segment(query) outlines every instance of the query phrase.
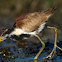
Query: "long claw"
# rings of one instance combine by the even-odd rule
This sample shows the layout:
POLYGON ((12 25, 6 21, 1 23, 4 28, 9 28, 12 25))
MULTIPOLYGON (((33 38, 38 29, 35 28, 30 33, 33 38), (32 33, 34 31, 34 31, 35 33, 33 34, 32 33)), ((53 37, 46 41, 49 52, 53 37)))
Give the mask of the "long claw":
POLYGON ((61 51, 62 49, 62 48, 58 47, 57 44, 57 32, 58 32, 57 28, 48 26, 46 27, 49 28, 54 29, 55 33, 55 36, 54 47, 52 51, 48 56, 43 58, 43 59, 47 58, 52 59, 54 56, 56 52, 56 47, 60 49, 61 51), (52 57, 52 55, 53 55, 53 56, 52 57))
POLYGON ((61 48, 56 45, 56 46, 58 49, 62 50, 62 48, 61 48))
POLYGON ((54 48, 51 53, 46 57, 45 57, 41 59, 50 58, 48 59, 52 58, 52 55, 54 51, 54 48))

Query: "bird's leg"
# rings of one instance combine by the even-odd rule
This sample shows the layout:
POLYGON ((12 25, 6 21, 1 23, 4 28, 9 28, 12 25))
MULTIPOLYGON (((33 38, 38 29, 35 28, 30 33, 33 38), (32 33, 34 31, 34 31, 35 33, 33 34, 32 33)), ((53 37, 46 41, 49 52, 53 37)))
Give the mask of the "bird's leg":
POLYGON ((44 48, 45 46, 44 42, 42 41, 38 35, 35 36, 41 41, 42 45, 42 47, 35 57, 34 60, 36 60, 44 48))
POLYGON ((56 47, 60 49, 61 51, 62 49, 62 48, 58 47, 57 44, 57 30, 58 32, 57 28, 53 27, 48 27, 50 26, 46 27, 49 28, 54 29, 55 33, 55 36, 54 47, 52 51, 47 57, 43 58, 43 59, 47 58, 52 59, 54 56, 56 52, 56 47), (53 57, 52 55, 53 53, 53 57))

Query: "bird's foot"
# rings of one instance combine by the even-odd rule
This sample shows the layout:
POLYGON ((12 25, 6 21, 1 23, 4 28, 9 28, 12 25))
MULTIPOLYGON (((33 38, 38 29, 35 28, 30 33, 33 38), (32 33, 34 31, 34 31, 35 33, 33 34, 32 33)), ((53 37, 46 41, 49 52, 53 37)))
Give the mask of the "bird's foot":
POLYGON ((46 59, 47 58, 52 59, 54 56, 56 52, 54 48, 51 53, 47 56, 41 59, 46 59))
POLYGON ((62 48, 61 48, 56 45, 55 47, 54 45, 54 48, 51 53, 47 56, 41 59, 47 59, 45 58, 52 59, 53 58, 56 52, 56 47, 60 49, 61 51, 62 49, 62 48))

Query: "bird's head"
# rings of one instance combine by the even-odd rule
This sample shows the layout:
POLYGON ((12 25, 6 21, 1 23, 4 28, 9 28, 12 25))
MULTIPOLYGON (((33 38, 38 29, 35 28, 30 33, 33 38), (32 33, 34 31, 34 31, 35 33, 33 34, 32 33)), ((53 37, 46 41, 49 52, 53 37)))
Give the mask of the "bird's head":
POLYGON ((10 38, 15 35, 18 36, 22 33, 18 32, 20 33, 17 32, 21 30, 19 29, 9 28, 11 29, 4 29, 0 30, 0 42, 10 38))
POLYGON ((0 42, 5 40, 6 38, 2 36, 1 38, 0 36, 0 42))

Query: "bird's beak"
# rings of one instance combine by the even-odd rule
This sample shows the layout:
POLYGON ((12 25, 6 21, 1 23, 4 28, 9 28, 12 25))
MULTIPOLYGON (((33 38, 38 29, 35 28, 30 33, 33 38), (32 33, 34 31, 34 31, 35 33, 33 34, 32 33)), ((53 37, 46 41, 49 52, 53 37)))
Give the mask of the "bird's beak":
POLYGON ((2 37, 0 37, 0 43, 2 41, 2 37))

